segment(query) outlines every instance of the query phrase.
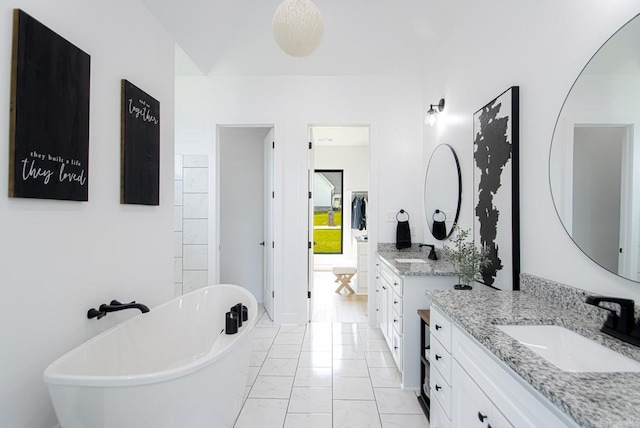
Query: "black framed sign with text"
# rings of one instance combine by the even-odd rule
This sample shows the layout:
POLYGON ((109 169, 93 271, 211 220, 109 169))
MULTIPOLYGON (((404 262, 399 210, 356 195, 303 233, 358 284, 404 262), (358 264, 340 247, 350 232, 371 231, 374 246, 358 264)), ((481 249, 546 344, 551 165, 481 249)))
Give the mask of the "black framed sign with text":
POLYGON ((88 201, 90 64, 90 56, 21 10, 14 8, 10 124, 9 197, 88 201))
POLYGON ((122 84, 121 153, 121 203, 126 204, 159 205, 160 141, 160 103, 155 99, 128 81, 123 79, 122 84))

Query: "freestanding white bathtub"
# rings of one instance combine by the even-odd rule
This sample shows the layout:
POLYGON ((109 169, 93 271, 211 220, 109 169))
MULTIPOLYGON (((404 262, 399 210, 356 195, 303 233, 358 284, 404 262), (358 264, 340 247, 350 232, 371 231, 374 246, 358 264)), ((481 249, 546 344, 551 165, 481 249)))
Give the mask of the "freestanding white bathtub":
POLYGON ((257 301, 249 291, 239 286, 223 284, 210 286, 179 297, 128 320, 100 334, 58 359, 45 370, 44 376, 60 425, 64 428, 187 428, 203 428, 232 427, 242 406, 248 373, 250 353, 250 339, 257 315, 257 301), (225 313, 240 301, 248 308, 248 319, 235 335, 225 335, 225 313))

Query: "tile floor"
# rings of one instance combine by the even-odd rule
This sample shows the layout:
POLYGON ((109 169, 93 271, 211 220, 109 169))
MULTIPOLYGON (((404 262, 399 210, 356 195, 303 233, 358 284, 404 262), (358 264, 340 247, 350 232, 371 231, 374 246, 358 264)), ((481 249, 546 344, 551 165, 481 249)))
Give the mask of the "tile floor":
POLYGON ((414 392, 400 390, 400 375, 379 329, 370 327, 365 322, 313 322, 303 326, 275 326, 264 311, 254 331, 246 401, 235 424, 235 428, 362 428, 369 427, 392 428, 427 428, 428 424, 414 392))

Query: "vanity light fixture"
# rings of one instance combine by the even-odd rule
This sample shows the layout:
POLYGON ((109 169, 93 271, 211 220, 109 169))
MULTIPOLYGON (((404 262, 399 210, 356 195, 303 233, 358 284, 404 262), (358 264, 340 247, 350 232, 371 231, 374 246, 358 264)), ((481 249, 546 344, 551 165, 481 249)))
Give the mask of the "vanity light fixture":
POLYGON ((425 118, 425 123, 428 123, 430 126, 434 126, 437 121, 437 115, 444 110, 445 102, 445 98, 441 98, 438 104, 430 104, 430 108, 427 112, 425 118))
POLYGON ((323 32, 323 19, 317 6, 310 0, 284 0, 277 8, 273 16, 272 24, 274 37, 279 47, 286 53, 294 57, 302 57, 310 55, 318 46, 322 40, 323 32))

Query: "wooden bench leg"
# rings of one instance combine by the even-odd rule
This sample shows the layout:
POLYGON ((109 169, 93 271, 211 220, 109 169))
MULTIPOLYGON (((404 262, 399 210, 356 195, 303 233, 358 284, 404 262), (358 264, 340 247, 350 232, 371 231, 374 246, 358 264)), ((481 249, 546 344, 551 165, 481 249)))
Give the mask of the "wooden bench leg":
POLYGON ((354 291, 350 286, 350 281, 354 274, 336 274, 337 280, 336 278, 335 282, 340 282, 340 286, 337 288, 335 292, 338 293, 344 288, 345 288, 353 295, 354 291))

